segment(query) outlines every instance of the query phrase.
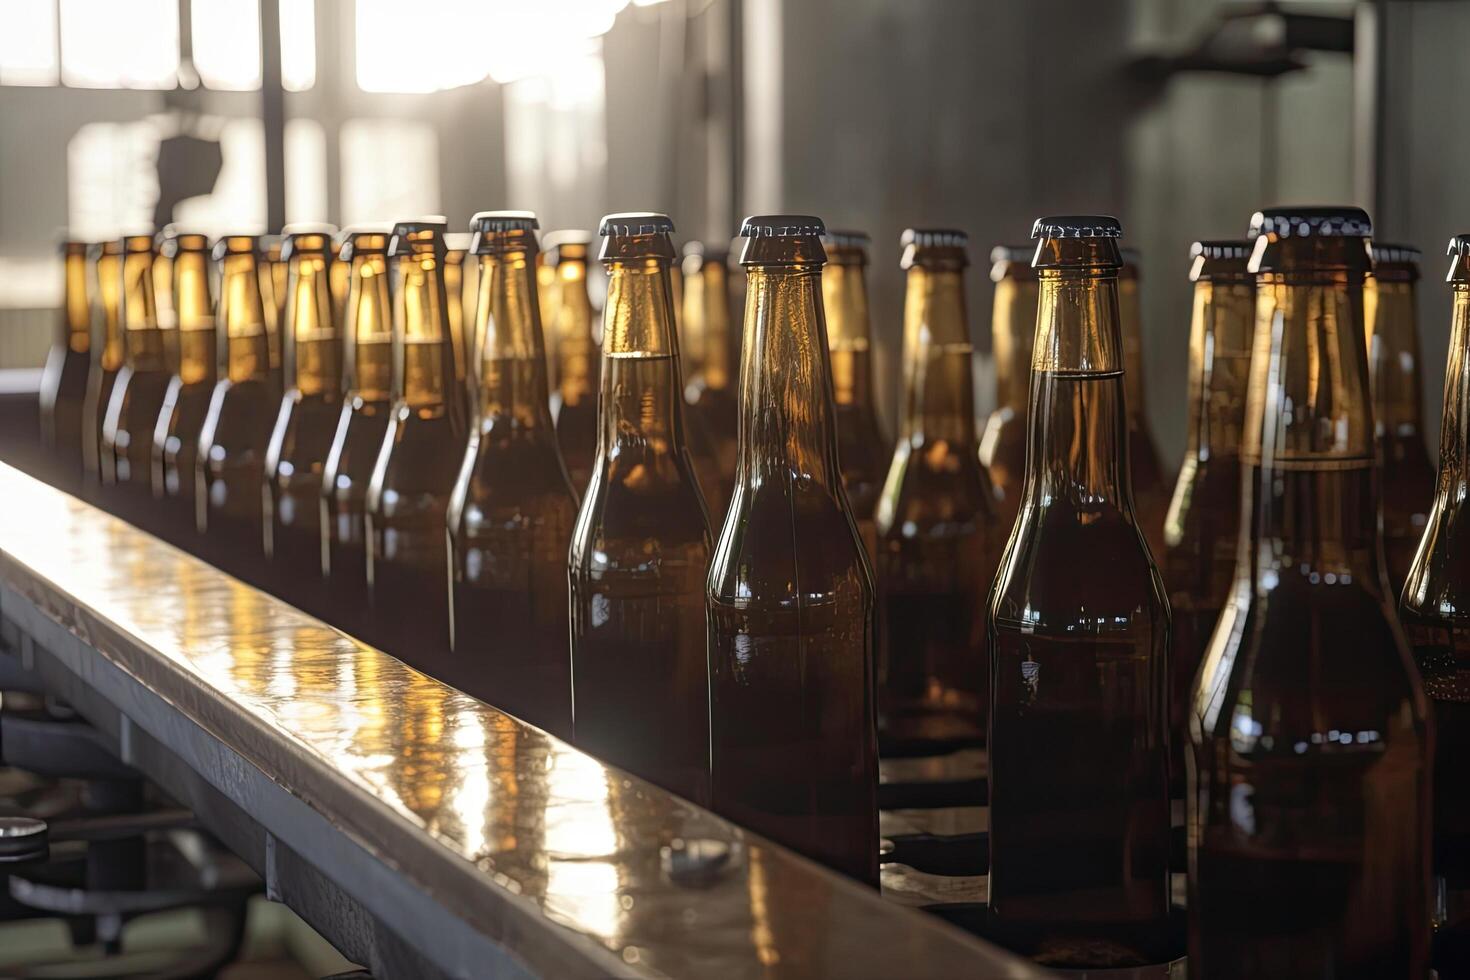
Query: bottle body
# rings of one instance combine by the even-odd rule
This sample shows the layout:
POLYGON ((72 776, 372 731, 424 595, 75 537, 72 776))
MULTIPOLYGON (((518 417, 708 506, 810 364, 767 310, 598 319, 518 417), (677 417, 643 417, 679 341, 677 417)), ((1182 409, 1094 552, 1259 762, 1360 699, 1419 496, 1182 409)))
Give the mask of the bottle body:
POLYGON ((87 245, 80 242, 65 242, 62 247, 65 293, 55 335, 44 366, 40 389, 41 444, 51 455, 51 473, 63 489, 75 490, 82 484, 83 422, 91 362, 91 319, 87 283, 87 245))
POLYGON ((598 348, 593 336, 593 313, 587 285, 589 237, 569 232, 555 248, 554 266, 542 265, 538 279, 550 282, 553 288, 539 295, 542 307, 553 312, 548 322, 554 346, 556 389, 552 396, 552 412, 559 449, 573 487, 579 497, 585 493, 592 473, 598 434, 597 376, 598 348))
POLYGON ((713 521, 722 520, 734 482, 737 432, 737 399, 731 362, 737 349, 732 337, 726 254, 694 242, 686 247, 682 275, 674 275, 674 283, 683 282, 682 300, 676 295, 676 312, 682 310, 681 334, 699 356, 684 361, 686 375, 684 389, 691 452, 697 473, 713 521))
POLYGON ((1031 356, 1035 330, 1039 287, 1030 263, 1034 248, 1027 246, 997 246, 991 253, 991 278, 995 285, 992 318, 992 341, 996 373, 996 407, 987 419, 980 443, 980 458, 989 475, 994 495, 997 524, 1002 535, 1008 534, 1015 522, 1025 473, 1031 356))
POLYGON ((1136 513, 1152 555, 1159 556, 1164 552, 1164 526, 1171 500, 1172 475, 1167 473, 1153 436, 1146 408, 1140 284, 1138 257, 1132 250, 1124 250, 1124 266, 1120 273, 1118 285, 1121 332, 1125 363, 1129 426, 1129 448, 1136 513))

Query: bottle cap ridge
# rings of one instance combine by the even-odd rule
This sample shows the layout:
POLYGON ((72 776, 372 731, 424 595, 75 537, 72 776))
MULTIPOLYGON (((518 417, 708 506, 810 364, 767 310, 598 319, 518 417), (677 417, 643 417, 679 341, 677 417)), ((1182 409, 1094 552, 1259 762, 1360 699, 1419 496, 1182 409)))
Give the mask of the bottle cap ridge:
POLYGON ((540 229, 534 212, 525 210, 500 210, 475 212, 470 221, 471 232, 535 231, 540 229))
POLYGON ((1070 216, 1051 216, 1038 218, 1033 227, 1031 238, 1079 238, 1084 239, 1095 238, 1116 239, 1122 237, 1122 228, 1117 218, 1106 215, 1072 215, 1070 216))
POLYGON ((676 229, 669 215, 653 212, 627 212, 606 215, 601 221, 599 227, 599 235, 603 237, 617 237, 663 234, 672 234, 676 229))
POLYGON ((820 218, 808 215, 783 215, 755 215, 747 216, 742 223, 738 237, 746 239, 765 238, 818 237, 826 235, 825 225, 820 218))
POLYGON ((528 211, 488 211, 475 214, 471 220, 472 232, 467 237, 466 247, 470 253, 479 255, 499 250, 514 242, 516 249, 534 253, 540 249, 535 233, 539 228, 535 213, 528 211), (503 236, 514 236, 512 240, 503 236))
POLYGON ((871 238, 868 233, 856 230, 829 230, 826 234, 826 240, 824 244, 836 249, 867 249, 871 243, 871 238))
POLYGON ((969 240, 967 233, 959 229, 908 228, 900 236, 900 247, 939 248, 968 248, 969 240))
POLYGON ((388 247, 388 254, 395 257, 424 251, 423 245, 427 244, 436 255, 443 255, 446 250, 444 235, 447 228, 447 219, 441 216, 427 216, 414 220, 395 223, 388 247))
POLYGON ((1247 265, 1253 250, 1253 243, 1243 240, 1204 240, 1194 242, 1190 249, 1191 268, 1188 279, 1195 282, 1217 278, 1247 280, 1251 278, 1247 265))
POLYGON ((1422 254, 1419 248, 1410 245, 1378 242, 1374 241, 1370 247, 1372 259, 1375 265, 1382 264, 1410 264, 1417 265, 1422 259, 1422 254))
POLYGON ((1348 206, 1315 206, 1311 207, 1285 207, 1264 209, 1255 213, 1251 219, 1248 235, 1253 238, 1268 234, 1278 238, 1307 237, 1347 237, 1370 238, 1372 234, 1371 220, 1364 209, 1348 206))

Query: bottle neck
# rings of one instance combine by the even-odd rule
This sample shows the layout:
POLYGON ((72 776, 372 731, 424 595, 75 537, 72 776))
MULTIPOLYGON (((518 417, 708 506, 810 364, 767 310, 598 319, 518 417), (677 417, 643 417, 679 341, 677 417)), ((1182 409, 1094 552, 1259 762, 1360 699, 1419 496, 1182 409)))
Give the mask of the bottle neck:
POLYGON ((479 370, 480 424, 483 431, 509 423, 523 428, 550 427, 545 349, 539 317, 534 261, 524 248, 480 256, 476 330, 482 353, 479 370))
POLYGON ((1120 332, 1124 362, 1127 411, 1130 422, 1136 432, 1138 421, 1146 417, 1143 366, 1143 347, 1139 279, 1134 275, 1120 277, 1118 285, 1120 332))
POLYGON ((455 395, 459 388, 439 258, 431 252, 404 255, 399 261, 398 291, 393 309, 397 356, 394 375, 394 397, 422 415, 445 413, 458 417, 458 410, 464 408, 464 399, 455 395))
POLYGON ((555 268, 555 327, 558 387, 564 405, 575 405, 594 395, 593 377, 596 348, 593 338, 593 320, 591 303, 587 287, 588 266, 585 261, 563 259, 555 268))
POLYGON ((87 293, 86 258, 84 254, 67 252, 64 262, 65 290, 65 303, 56 338, 57 345, 76 353, 88 353, 90 349, 90 312, 87 293))
POLYGON ((680 380, 681 374, 675 329, 670 274, 666 259, 648 258, 609 262, 609 286, 603 321, 603 366, 601 386, 600 439, 605 454, 626 443, 668 455, 684 450, 685 439, 680 380))
POLYGON ((152 254, 147 252, 129 252, 124 257, 122 267, 122 301, 121 310, 126 362, 136 372, 167 371, 167 362, 162 333, 158 325, 155 286, 152 254))
POLYGON ((224 344, 223 372, 230 382, 268 381, 270 369, 269 349, 265 306, 260 286, 260 273, 255 255, 247 253, 231 253, 225 255, 221 265, 219 327, 224 344))
POLYGON ((864 265, 832 262, 824 268, 821 278, 829 348, 831 355, 834 402, 838 405, 870 405, 872 401, 872 378, 869 358, 871 347, 871 326, 864 265))
POLYGON ((1254 284, 1248 280, 1222 278, 1217 280, 1200 279, 1194 286, 1189 363, 1189 417, 1186 456, 1202 462, 1215 458, 1238 458, 1242 436, 1254 321, 1254 284))
POLYGON ((904 337, 906 351, 904 416, 901 421, 902 437, 915 445, 936 439, 966 445, 976 442, 971 365, 974 350, 970 340, 962 269, 946 267, 932 268, 917 264, 908 269, 904 337))
POLYGON ((1446 372, 1440 442, 1438 492, 1442 495, 1448 493, 1456 500, 1464 499, 1470 483, 1470 282, 1453 284, 1453 307, 1449 354, 1446 372))
POLYGON ((1029 398, 1032 351, 1037 319, 1038 283, 1035 279, 1022 279, 1008 276, 996 282, 993 305, 992 336, 996 375, 996 405, 1022 416, 1026 412, 1029 398))
POLYGON ((121 312, 121 257, 104 255, 98 259, 97 268, 98 291, 100 302, 97 345, 99 364, 104 371, 116 371, 122 366, 124 359, 121 312))
POLYGON ((173 275, 179 346, 179 378, 185 384, 214 384, 217 377, 218 353, 217 349, 215 315, 209 279, 207 258, 204 253, 190 250, 180 252, 174 260, 173 275))
POLYGON ((1414 283, 1370 276, 1364 284, 1364 311, 1367 330, 1375 424, 1378 432, 1402 438, 1422 438, 1423 426, 1419 344, 1417 334, 1417 309, 1414 283))
POLYGON ((685 315, 684 326, 692 348, 697 350, 697 375, 706 389, 724 390, 730 387, 732 379, 731 362, 732 351, 728 276, 723 262, 707 261, 701 267, 698 274, 685 278, 683 304, 685 315))
POLYGON ((365 402, 380 403, 388 401, 392 396, 393 336, 391 326, 392 311, 385 255, 379 252, 355 254, 351 260, 351 270, 344 321, 347 325, 345 386, 365 402))
POLYGON ((328 258, 323 254, 310 253, 293 257, 287 309, 287 366, 296 388, 302 395, 335 397, 341 394, 342 386, 341 344, 333 309, 328 258))
POLYGON ((822 300, 822 270, 820 266, 747 266, 747 301, 745 305, 744 344, 740 385, 740 414, 736 481, 746 486, 757 485, 766 477, 811 483, 833 492, 842 480, 836 458, 836 434, 822 300))

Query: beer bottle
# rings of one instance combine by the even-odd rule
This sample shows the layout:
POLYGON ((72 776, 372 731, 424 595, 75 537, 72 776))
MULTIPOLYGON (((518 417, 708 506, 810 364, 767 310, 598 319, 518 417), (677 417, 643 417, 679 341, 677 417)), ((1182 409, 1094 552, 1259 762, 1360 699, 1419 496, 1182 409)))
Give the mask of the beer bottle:
POLYGON ((285 365, 289 386, 280 403, 266 452, 262 523, 264 552, 272 565, 272 577, 278 591, 295 604, 313 613, 325 614, 320 508, 325 464, 334 439, 343 402, 342 373, 342 345, 331 295, 330 281, 334 252, 331 226, 290 225, 285 228, 282 254, 288 266, 287 306, 283 332, 285 365))
POLYGON ((1170 503, 1171 488, 1149 424, 1146 406, 1140 288, 1140 259, 1137 250, 1124 247, 1121 251, 1123 265, 1119 275, 1118 290, 1125 372, 1133 494, 1138 518, 1152 555, 1163 554, 1163 529, 1170 503))
POLYGON ((66 240, 61 245, 65 289, 64 300, 44 369, 40 390, 40 411, 42 443, 50 455, 50 467, 63 489, 76 489, 82 474, 83 421, 91 361, 91 321, 87 283, 87 243, 66 240))
POLYGON ((101 480, 101 450, 103 426, 117 376, 124 362, 121 310, 121 287, 122 243, 120 239, 91 245, 88 250, 94 276, 92 323, 87 393, 82 418, 83 431, 82 458, 85 484, 95 487, 101 480))
POLYGON ((151 490, 151 462, 153 434, 172 372, 168 368, 163 333, 156 320, 155 283, 153 265, 156 249, 153 235, 130 235, 123 240, 120 312, 125 354, 124 363, 116 377, 102 431, 102 483, 115 486, 120 492, 117 502, 120 514, 135 523, 152 525, 154 514, 151 490))
POLYGON ((530 212, 502 211, 475 214, 470 252, 479 256, 479 287, 473 334, 480 339, 480 406, 448 508, 453 669, 464 690, 565 739, 571 736, 571 683, 568 643, 566 556, 578 504, 560 457, 551 416, 535 274, 537 220, 530 212))
POLYGON ((218 336, 210 278, 208 239, 202 234, 173 232, 165 237, 160 250, 171 260, 173 299, 179 357, 177 367, 170 379, 152 436, 152 487, 155 498, 165 503, 160 510, 166 533, 178 544, 194 544, 197 531, 195 491, 199 439, 218 378, 218 336))
POLYGON ((994 284, 992 315, 992 340, 995 367, 996 407, 988 417, 980 444, 980 457, 991 478, 997 522, 1002 535, 1009 533, 1018 512, 1025 470, 1030 375, 1039 291, 1038 279, 1031 265, 1034 249, 1030 246, 997 246, 992 249, 990 277, 994 284))
POLYGON ((1428 454, 1422 416, 1422 390, 1417 322, 1416 285, 1419 279, 1420 252, 1415 247, 1375 243, 1372 248, 1373 269, 1364 282, 1364 310, 1377 447, 1382 467, 1383 542, 1392 595, 1402 590, 1425 527, 1427 513, 1435 494, 1435 471, 1428 454))
POLYGON ((472 236, 468 233, 451 233, 445 235, 446 251, 443 273, 447 312, 455 355, 456 372, 464 392, 467 416, 472 419, 477 409, 478 399, 472 365, 477 363, 478 341, 467 322, 468 316, 473 314, 473 307, 464 306, 464 267, 472 236))
POLYGON ((597 398, 593 374, 597 364, 598 352, 593 336, 593 314, 587 287, 588 267, 591 236, 580 231, 561 231, 546 236, 546 244, 550 254, 546 262, 553 267, 555 297, 553 320, 547 321, 555 338, 557 388, 552 397, 552 410, 559 448, 574 489, 584 495, 591 475, 598 437, 597 398))
POLYGON ((989 922, 995 939, 1058 969, 1135 967, 1168 959, 1169 821, 1166 684, 1169 612, 1160 576, 1144 542, 1131 494, 1125 382, 1126 360, 1119 323, 1118 289, 1120 224, 1110 216, 1041 217, 1034 227, 1039 294, 1028 421, 1028 452, 1019 512, 992 590, 989 627, 992 696, 989 720, 989 922))
MULTIPOLYGON (((1470 236, 1458 235, 1449 242, 1450 268, 1447 277, 1454 297, 1445 386, 1437 486, 1431 499, 1424 538, 1413 560, 1400 601, 1400 615, 1434 712, 1435 742, 1433 788, 1433 860, 1435 874, 1452 904, 1440 933, 1442 939, 1450 929, 1462 936, 1470 922, 1467 893, 1470 889, 1470 783, 1462 769, 1470 743, 1470 551, 1462 536, 1470 526, 1462 520, 1470 479, 1470 236)), ((1458 975, 1440 963, 1442 976, 1458 975)), ((1465 956, 1464 939, 1457 942, 1461 959, 1465 956)))
POLYGON ((831 368, 839 459, 848 500, 870 561, 877 556, 875 512, 893 450, 879 424, 873 384, 871 330, 866 279, 869 235, 855 231, 829 231, 824 241, 828 261, 821 277, 831 368))
POLYGON ((258 265, 261 292, 264 299, 271 382, 275 389, 275 395, 279 397, 285 386, 282 329, 285 317, 287 274, 287 263, 282 256, 282 240, 280 235, 266 235, 260 237, 260 261, 258 265))
POLYGON ((334 435, 323 470, 320 513, 322 571, 326 580, 332 621, 357 636, 371 638, 372 628, 367 577, 366 515, 368 487, 386 434, 391 401, 392 349, 392 314, 387 255, 392 226, 362 226, 345 229, 339 257, 351 269, 344 318, 344 395, 334 435))
POLYGON ((610 274, 604 320, 597 454, 572 535, 569 562, 574 743, 585 751, 638 774, 704 806, 709 802, 709 695, 706 653, 704 586, 711 546, 708 518, 686 444, 679 362, 669 272, 675 258, 672 221, 663 214, 631 213, 604 217, 600 257, 610 274))
POLYGON ((1204 979, 1327 975, 1343 979, 1425 976, 1428 970, 1430 737, 1426 699, 1387 591, 1378 518, 1378 483, 1361 301, 1371 230, 1367 214, 1356 208, 1274 208, 1254 215, 1251 271, 1257 275, 1256 324, 1242 450, 1241 532, 1235 583, 1211 641, 1190 707, 1189 840, 1190 973, 1204 979))
POLYGON ((199 532, 207 536, 203 548, 216 565, 252 583, 260 583, 264 572, 262 493, 267 448, 280 402, 280 392, 272 378, 268 320, 272 315, 261 289, 262 277, 270 275, 261 258, 261 239, 248 235, 229 235, 216 242, 213 255, 220 268, 220 294, 217 319, 218 343, 224 349, 220 371, 201 430, 195 470, 196 521, 199 532))
POLYGON ((156 233, 153 268, 154 288, 158 327, 162 334, 166 365, 171 377, 178 372, 180 353, 178 334, 178 316, 175 304, 174 270, 173 249, 164 247, 181 233, 177 226, 171 224, 156 233))
POLYGON ((880 602, 879 715, 884 734, 895 742, 983 742, 988 699, 985 659, 985 598, 998 548, 989 484, 979 459, 973 396, 972 358, 964 286, 967 238, 963 231, 909 228, 901 238, 907 281, 904 315, 905 372, 900 431, 876 511, 878 589, 880 602))
POLYGON ((339 325, 345 323, 345 313, 350 281, 350 262, 341 254, 347 240, 345 234, 333 244, 332 249, 334 260, 330 265, 329 274, 329 281, 335 314, 339 325))
POLYGON ((739 397, 739 435, 734 495, 711 561, 708 582, 711 778, 714 810, 750 829, 869 884, 878 885, 877 772, 873 652, 874 593, 869 565, 843 486, 822 297, 823 223, 812 216, 767 215, 746 218, 741 229, 748 283, 739 397))
POLYGON ((687 368, 684 394, 696 471, 711 513, 722 519, 733 485, 736 455, 737 399, 732 380, 732 360, 738 360, 738 348, 731 335, 727 254, 690 241, 684 248, 683 336, 688 338, 697 355, 687 368))
MULTIPOLYGON (((556 248, 562 241, 580 241, 585 246, 590 245, 591 235, 581 231, 559 231, 548 233, 543 240, 544 250, 536 253, 535 277, 537 282, 539 311, 543 325, 553 325, 556 320, 556 311, 560 301, 558 291, 558 263, 556 259, 556 248)), ((584 253, 583 258, 584 270, 586 257, 584 253)))
POLYGON ((1184 785, 1184 756, 1188 744, 1186 720, 1195 676, 1221 610, 1234 583, 1235 559, 1239 535, 1241 466, 1240 453, 1255 312, 1255 279, 1246 269, 1252 245, 1244 241, 1200 241, 1192 245, 1190 279, 1194 282, 1189 361, 1187 445, 1165 528, 1164 574, 1171 610, 1170 693, 1171 781, 1181 792, 1184 785))
POLYGON ((468 436, 462 373, 456 366, 443 277, 445 220, 434 217, 395 224, 388 252, 394 271, 392 403, 386 431, 368 489, 366 517, 368 574, 376 633, 386 651, 424 667, 441 664, 449 649, 449 619, 445 513, 468 436))

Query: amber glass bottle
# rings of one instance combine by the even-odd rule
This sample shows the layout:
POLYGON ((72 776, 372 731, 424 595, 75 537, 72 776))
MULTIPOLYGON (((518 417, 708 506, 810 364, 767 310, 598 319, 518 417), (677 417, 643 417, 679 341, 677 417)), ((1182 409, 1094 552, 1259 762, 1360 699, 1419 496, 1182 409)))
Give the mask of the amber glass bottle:
POLYGON ((468 436, 462 372, 456 366, 442 271, 446 252, 443 219, 430 218, 396 224, 387 253, 394 266, 392 403, 387 428, 367 493, 368 584, 372 596, 375 637, 387 651, 431 673, 448 658, 449 640, 446 510, 468 436))
POLYGON ((1191 977, 1239 979, 1289 976, 1358 978, 1424 977, 1428 970, 1430 737, 1427 702, 1387 591, 1378 521, 1378 480, 1362 315, 1362 284, 1369 267, 1369 217, 1357 208, 1284 208, 1258 212, 1251 223, 1256 242, 1249 267, 1257 276, 1256 325, 1242 450, 1241 532, 1235 584, 1210 644, 1190 709, 1189 831, 1191 977))
POLYGON ((1416 291, 1420 273, 1420 251, 1408 245, 1372 244, 1373 269, 1364 284, 1364 310, 1377 446, 1382 468, 1382 502, 1383 540, 1390 585, 1394 595, 1402 589, 1425 527, 1427 513, 1435 494, 1435 469, 1428 454, 1423 421, 1416 291))
POLYGON ((366 514, 368 487, 386 434, 390 407, 392 364, 392 313, 387 252, 392 227, 356 226, 345 230, 338 257, 350 270, 344 318, 344 397, 323 472, 320 514, 322 571, 326 579, 331 622, 367 640, 373 637, 367 581, 366 514))
POLYGON ((927 742, 979 743, 984 740, 988 674, 985 664, 985 597, 999 548, 988 480, 979 459, 974 410, 972 360, 964 282, 967 237, 960 231, 910 229, 902 235, 902 267, 908 272, 904 314, 904 391, 899 435, 876 512, 877 547, 876 562, 880 604, 879 725, 892 743, 927 742))
POLYGON ((591 236, 584 232, 564 231, 547 236, 548 262, 554 265, 554 290, 556 298, 553 319, 547 322, 554 339, 556 359, 556 389, 552 395, 552 410, 559 447, 574 489, 583 496, 591 476, 598 435, 596 370, 598 363, 598 348, 593 336, 593 313, 587 285, 591 236))
POLYGON ((264 548, 270 567, 272 589, 299 607, 319 615, 328 614, 323 574, 320 511, 324 470, 343 405, 342 342, 332 298, 330 282, 334 251, 331 226, 291 225, 284 229, 283 256, 288 265, 287 305, 283 336, 286 373, 289 385, 280 404, 266 454, 262 503, 264 548))
POLYGON ((994 495, 997 524, 1003 537, 1015 523, 1025 471, 1030 376, 1040 282, 1031 266, 1033 246, 997 246, 992 249, 990 276, 995 286, 992 310, 992 342, 995 367, 996 407, 987 420, 980 444, 980 457, 989 474, 994 495))
POLYGON ((713 806, 726 817, 865 882, 877 886, 877 772, 873 644, 874 591, 868 561, 842 484, 822 297, 823 224, 808 216, 755 216, 743 223, 747 295, 739 400, 739 440, 734 495, 713 556, 708 580, 711 762, 713 806))
POLYGON ((989 729, 990 851, 989 912, 995 938, 1049 966, 1073 968, 1133 967, 1168 959, 1169 845, 1167 674, 1169 611, 1160 576, 1143 539, 1130 489, 1124 353, 1118 313, 1119 223, 1106 215, 1039 218, 1032 235, 1040 241, 1034 262, 1040 284, 1028 424, 1029 446, 1019 514, 993 587, 989 625, 992 695, 989 729))
POLYGON ((1246 267, 1252 244, 1244 241, 1201 241, 1192 245, 1190 277, 1194 284, 1189 363, 1189 420, 1186 449, 1165 527, 1163 575, 1169 595, 1172 618, 1170 663, 1171 783, 1181 793, 1185 782, 1184 755, 1188 744, 1186 718, 1195 676, 1219 615, 1233 586, 1239 533, 1241 464, 1240 453, 1255 316, 1255 283, 1246 267))
POLYGON ((829 231, 824 241, 828 262, 821 277, 831 369, 839 456, 844 486, 870 561, 876 560, 877 546, 875 518, 877 503, 893 452, 879 422, 873 382, 872 343, 866 277, 868 234, 854 231, 829 231))
POLYGON ((529 212, 504 211, 475 214, 470 252, 478 257, 478 302, 473 321, 481 355, 479 377, 480 404, 448 510, 451 622, 455 677, 463 689, 562 738, 571 737, 571 684, 568 638, 566 557, 578 504, 560 457, 551 416, 535 271, 537 219, 529 212))
POLYGON ((174 249, 167 246, 171 240, 177 238, 181 231, 175 224, 169 224, 156 233, 153 268, 155 300, 158 325, 162 333, 166 364, 171 376, 178 372, 180 355, 178 336, 178 314, 175 304, 174 267, 174 249))
MULTIPOLYGON (((1470 528, 1465 502, 1470 493, 1470 236, 1460 234, 1449 242, 1451 261, 1448 277, 1454 300, 1444 396, 1437 487, 1431 499, 1424 538, 1415 556, 1400 601, 1399 612, 1433 709, 1435 728, 1435 765, 1433 783, 1434 868, 1450 906, 1442 911, 1443 926, 1462 935, 1470 926, 1470 783, 1462 769, 1470 747, 1470 544, 1465 538, 1470 528)), ((1457 976, 1447 964, 1439 964, 1442 977, 1457 976)), ((1457 943, 1464 970, 1464 939, 1457 943)))
POLYGON ((196 524, 205 538, 203 550, 219 567, 257 585, 265 579, 262 494, 266 453, 281 397, 271 374, 268 319, 271 315, 261 291, 262 276, 268 273, 260 254, 260 238, 233 234, 217 241, 213 254, 220 268, 220 294, 217 317, 218 343, 223 353, 219 374, 200 434, 195 470, 196 524))
POLYGON ((675 258, 672 220, 659 213, 612 214, 603 219, 601 258, 611 274, 604 318, 598 441, 592 477, 580 505, 569 553, 574 742, 581 748, 700 804, 709 803, 709 696, 706 648, 704 587, 712 541, 706 511, 687 447, 669 269, 675 258))
POLYGON ((257 267, 260 278, 260 286, 265 309, 267 346, 269 353, 269 378, 278 398, 285 387, 284 366, 284 346, 282 336, 282 326, 285 316, 287 277, 287 264, 282 255, 282 240, 280 235, 266 235, 259 238, 259 261, 257 267))
POLYGON ((696 356, 685 368, 685 397, 692 455, 700 483, 710 511, 716 521, 723 517, 733 486, 736 454, 737 404, 733 367, 738 365, 738 346, 732 337, 727 254, 695 241, 685 245, 683 263, 682 336, 687 339, 696 356))
POLYGON ((211 285, 208 238, 201 234, 174 232, 165 236, 160 249, 170 260, 176 338, 179 356, 155 425, 152 442, 152 487, 155 498, 162 502, 160 516, 165 534, 180 546, 196 546, 195 476, 199 439, 218 378, 218 336, 211 285))
POLYGON ((87 243, 66 240, 61 246, 64 280, 64 299, 41 381, 40 408, 42 444, 50 455, 49 469, 63 489, 74 491, 81 483, 82 471, 83 422, 91 358, 91 319, 87 282, 87 243))
POLYGON ((155 283, 153 264, 156 252, 153 235, 137 235, 124 238, 121 271, 120 311, 125 357, 114 384, 102 430, 101 468, 103 483, 116 489, 114 503, 119 513, 134 522, 153 530, 157 518, 150 489, 152 436, 171 374, 168 365, 163 333, 156 320, 155 283))
POLYGON ((95 491, 101 479, 100 455, 103 426, 117 376, 124 362, 121 310, 121 272, 122 240, 112 240, 91 246, 88 251, 93 273, 92 324, 87 392, 83 410, 82 459, 85 485, 95 491))
POLYGON ((334 243, 332 251, 335 261, 331 263, 329 275, 330 286, 334 307, 339 325, 345 322, 345 313, 350 281, 350 271, 351 263, 341 254, 348 237, 343 233, 334 243))
POLYGON ((464 390, 467 418, 473 419, 478 403, 475 380, 475 372, 478 361, 478 340, 474 333, 472 320, 475 309, 464 304, 464 282, 474 274, 467 276, 465 268, 471 239, 471 233, 449 233, 445 235, 446 251, 443 272, 447 311, 455 356, 456 370, 464 390))
POLYGON ((1163 530, 1171 497, 1172 479, 1166 474, 1148 419, 1144 365, 1140 285, 1140 257, 1136 250, 1124 247, 1121 251, 1123 264, 1119 274, 1118 290, 1125 372, 1133 492, 1137 515, 1152 555, 1163 555, 1163 530))

